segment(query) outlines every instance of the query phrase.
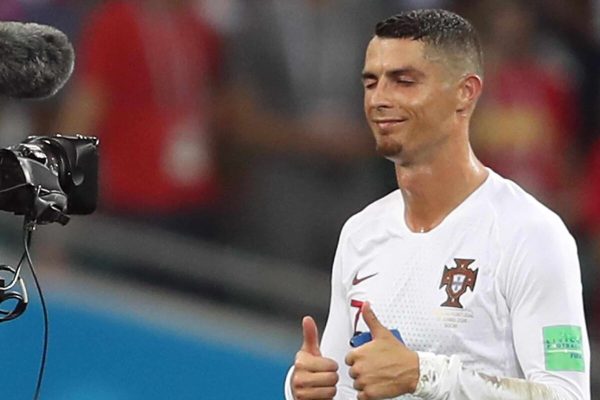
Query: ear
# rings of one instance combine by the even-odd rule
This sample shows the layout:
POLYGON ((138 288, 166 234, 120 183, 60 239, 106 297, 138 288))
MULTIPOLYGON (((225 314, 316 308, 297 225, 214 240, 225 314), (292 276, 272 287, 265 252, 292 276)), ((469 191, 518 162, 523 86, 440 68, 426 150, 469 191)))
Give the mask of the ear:
POLYGON ((480 76, 471 73, 466 75, 460 80, 457 95, 457 106, 456 110, 458 114, 465 115, 469 115, 473 110, 482 92, 483 86, 483 82, 480 76))

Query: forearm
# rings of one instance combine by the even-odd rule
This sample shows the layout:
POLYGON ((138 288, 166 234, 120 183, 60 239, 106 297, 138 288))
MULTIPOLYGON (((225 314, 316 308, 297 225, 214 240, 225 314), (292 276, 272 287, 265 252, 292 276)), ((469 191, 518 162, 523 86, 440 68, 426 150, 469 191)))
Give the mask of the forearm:
POLYGON ((578 400, 584 399, 557 385, 550 385, 529 381, 524 379, 510 378, 492 376, 476 371, 465 369, 457 356, 444 356, 427 353, 419 352, 420 379, 414 394, 426 400, 458 399, 471 400, 578 400))

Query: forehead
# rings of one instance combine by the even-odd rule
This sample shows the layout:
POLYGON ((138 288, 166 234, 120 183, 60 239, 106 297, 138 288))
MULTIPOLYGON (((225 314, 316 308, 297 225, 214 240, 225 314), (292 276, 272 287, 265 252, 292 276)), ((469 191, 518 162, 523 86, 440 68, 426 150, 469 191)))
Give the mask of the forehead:
POLYGON ((419 40, 390 38, 382 38, 375 36, 369 43, 366 50, 365 61, 365 70, 374 73, 401 68, 408 66, 424 68, 431 62, 425 58, 425 43, 419 40))

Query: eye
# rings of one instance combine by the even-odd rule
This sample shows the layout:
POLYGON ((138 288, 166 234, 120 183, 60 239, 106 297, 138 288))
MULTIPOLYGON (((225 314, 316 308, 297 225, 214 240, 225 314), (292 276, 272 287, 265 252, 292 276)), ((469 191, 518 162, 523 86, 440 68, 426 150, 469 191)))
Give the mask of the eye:
POLYGON ((416 81, 410 79, 404 78, 400 78, 396 80, 396 83, 402 86, 411 86, 417 83, 416 82, 416 81))
POLYGON ((377 81, 373 79, 365 79, 367 80, 363 80, 363 87, 366 89, 372 89, 376 87, 377 83, 377 81))

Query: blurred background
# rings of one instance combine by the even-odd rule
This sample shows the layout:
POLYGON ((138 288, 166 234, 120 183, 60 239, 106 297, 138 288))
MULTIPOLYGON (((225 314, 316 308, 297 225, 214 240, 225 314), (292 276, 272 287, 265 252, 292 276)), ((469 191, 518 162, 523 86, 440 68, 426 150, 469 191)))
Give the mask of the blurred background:
MULTIPOLYGON (((77 62, 73 78, 55 98, 43 101, 0 100, 0 147, 16 144, 30 134, 79 133, 98 136, 101 141, 100 206, 96 215, 76 217, 66 226, 44 226, 35 231, 32 254, 50 307, 50 337, 47 370, 41 397, 45 399, 109 400, 134 399, 270 399, 281 398, 283 378, 301 341, 300 317, 312 313, 323 328, 328 306, 330 268, 340 228, 347 218, 374 200, 396 189, 392 164, 377 157, 362 112, 362 87, 360 81, 364 50, 377 21, 407 8, 449 7, 472 20, 481 32, 486 54, 485 91, 473 121, 472 138, 476 152, 487 165, 514 180, 560 214, 578 241, 589 334, 597 349, 600 314, 600 0, 506 0, 410 0, 3 0, 0 4, 0 19, 48 23, 66 32, 76 46, 77 62)), ((0 346, 4 366, 0 384, 15 400, 32 398, 42 343, 42 318, 38 298, 30 284, 31 307, 23 317, 0 325, 0 346)), ((0 262, 15 265, 21 254, 21 218, 5 213, 0 216, 0 262)), ((594 394, 600 396, 600 376, 592 369, 594 394)))

